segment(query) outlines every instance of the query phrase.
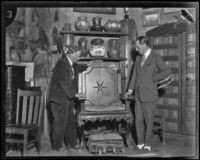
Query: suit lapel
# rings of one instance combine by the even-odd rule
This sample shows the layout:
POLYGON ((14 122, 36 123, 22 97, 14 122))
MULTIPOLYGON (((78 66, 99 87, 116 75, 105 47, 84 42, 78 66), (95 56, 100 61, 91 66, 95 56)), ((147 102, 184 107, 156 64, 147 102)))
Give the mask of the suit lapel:
MULTIPOLYGON (((143 66, 140 65, 141 66, 141 68, 143 68, 147 66, 152 63, 152 60, 153 60, 153 52, 151 51, 151 52, 145 61, 144 63, 143 66)), ((141 63, 140 64, 141 64, 141 63)))
POLYGON ((72 68, 70 64, 69 60, 65 55, 63 59, 65 66, 66 64, 66 69, 69 68, 71 69, 69 69, 70 73, 71 78, 73 75, 72 68))

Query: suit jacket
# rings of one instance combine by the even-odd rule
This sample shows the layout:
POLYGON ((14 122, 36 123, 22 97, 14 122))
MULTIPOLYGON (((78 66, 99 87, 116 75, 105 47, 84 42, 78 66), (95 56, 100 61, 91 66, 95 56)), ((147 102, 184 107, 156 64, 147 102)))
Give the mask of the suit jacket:
POLYGON ((129 88, 135 91, 135 97, 137 100, 137 96, 141 101, 142 102, 152 102, 157 100, 158 99, 158 95, 156 82, 168 77, 171 73, 171 70, 162 59, 161 55, 155 54, 151 51, 151 52, 142 66, 141 65, 142 56, 137 56, 135 63, 135 64, 132 77, 129 88))
POLYGON ((77 93, 76 88, 76 86, 74 86, 73 79, 72 80, 73 74, 72 67, 68 59, 64 54, 58 61, 52 71, 53 72, 51 82, 49 93, 49 101, 54 102, 60 104, 65 103, 70 100, 72 100, 76 93, 77 93))

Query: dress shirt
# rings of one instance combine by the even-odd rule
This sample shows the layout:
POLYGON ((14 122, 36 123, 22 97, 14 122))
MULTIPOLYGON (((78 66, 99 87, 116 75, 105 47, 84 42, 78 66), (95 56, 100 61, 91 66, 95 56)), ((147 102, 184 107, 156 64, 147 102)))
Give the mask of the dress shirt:
POLYGON ((66 55, 69 61, 72 68, 72 71, 73 75, 72 79, 74 79, 74 74, 73 63, 70 58, 66 55))
POLYGON ((147 58, 151 52, 151 48, 150 48, 148 49, 147 49, 142 57, 142 58, 141 66, 143 66, 143 65, 145 62, 147 58))

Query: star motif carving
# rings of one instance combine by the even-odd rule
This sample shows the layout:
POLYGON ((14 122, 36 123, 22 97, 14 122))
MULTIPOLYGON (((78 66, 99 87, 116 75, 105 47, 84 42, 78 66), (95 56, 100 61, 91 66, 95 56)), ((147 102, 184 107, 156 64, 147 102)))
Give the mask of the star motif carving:
POLYGON ((103 88, 108 88, 103 86, 104 81, 103 80, 100 84, 97 80, 96 82, 97 84, 98 85, 92 88, 97 88, 97 90, 98 88, 97 93, 101 91, 103 94, 103 88))

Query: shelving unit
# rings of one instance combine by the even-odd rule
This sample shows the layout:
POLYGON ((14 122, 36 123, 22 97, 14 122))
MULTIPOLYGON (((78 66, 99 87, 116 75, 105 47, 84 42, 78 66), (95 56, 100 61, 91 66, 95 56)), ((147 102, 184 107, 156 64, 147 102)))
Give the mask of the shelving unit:
MULTIPOLYGON (((82 132, 81 133, 81 139, 83 144, 83 138, 95 133, 102 134, 107 134, 108 132, 115 133, 119 133, 125 135, 129 133, 129 127, 130 119, 129 110, 128 106, 121 101, 120 96, 124 92, 123 89, 125 89, 125 80, 124 76, 125 70, 125 62, 128 58, 125 58, 125 40, 124 36, 128 36, 128 34, 117 32, 100 32, 90 31, 86 32, 74 31, 63 31, 59 33, 64 36, 67 34, 72 34, 74 37, 74 39, 81 37, 80 36, 88 39, 95 37, 100 37, 107 38, 111 37, 119 40, 118 47, 120 51, 120 57, 114 58, 107 56, 107 52, 103 57, 93 56, 88 55, 85 57, 80 57, 78 64, 83 65, 89 65, 86 70, 78 72, 78 92, 85 94, 86 98, 85 100, 80 100, 80 104, 77 110, 77 118, 78 126, 82 132), (107 123, 104 122, 107 121, 107 123)), ((107 51, 106 44, 104 43, 106 50, 107 51)), ((76 43, 73 44, 77 45, 76 43)))
POLYGON ((195 74, 196 74, 195 70, 196 66, 195 65, 196 61, 195 56, 195 25, 188 25, 184 23, 176 23, 174 22, 161 25, 147 32, 147 36, 150 38, 151 46, 153 49, 154 53, 162 55, 164 61, 168 64, 172 71, 173 75, 175 79, 172 83, 163 90, 160 91, 160 97, 158 102, 156 114, 164 116, 166 119, 166 128, 167 132, 194 135, 195 133, 195 111, 196 91, 195 89, 196 85, 195 74))

